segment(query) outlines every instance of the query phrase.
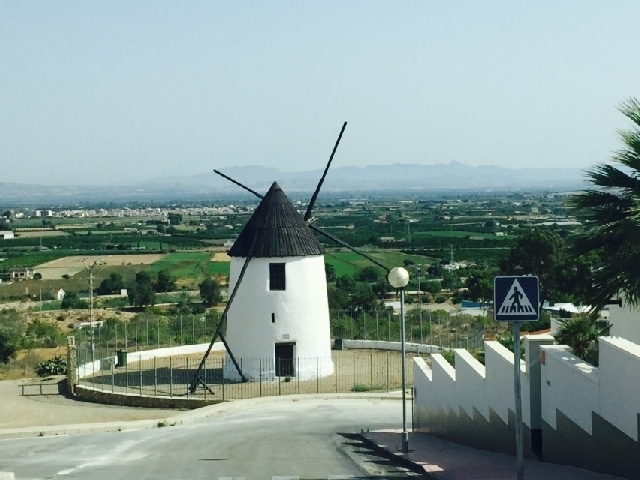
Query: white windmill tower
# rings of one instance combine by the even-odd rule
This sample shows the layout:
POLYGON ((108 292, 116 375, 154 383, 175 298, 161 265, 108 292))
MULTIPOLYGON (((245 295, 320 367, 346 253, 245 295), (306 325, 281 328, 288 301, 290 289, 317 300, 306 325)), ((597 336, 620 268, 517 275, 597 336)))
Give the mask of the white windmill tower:
MULTIPOLYGON (((314 236, 303 219, 275 181, 228 252, 231 258, 229 286, 231 290, 238 282, 243 265, 250 258, 242 282, 242 288, 237 291, 234 302, 227 315, 227 345, 240 364, 242 373, 247 379, 269 379, 278 376, 294 376, 303 380, 333 374, 331 353, 329 315, 323 247, 314 236)), ((227 352, 228 360, 225 364, 224 377, 237 380, 242 379, 227 352)))

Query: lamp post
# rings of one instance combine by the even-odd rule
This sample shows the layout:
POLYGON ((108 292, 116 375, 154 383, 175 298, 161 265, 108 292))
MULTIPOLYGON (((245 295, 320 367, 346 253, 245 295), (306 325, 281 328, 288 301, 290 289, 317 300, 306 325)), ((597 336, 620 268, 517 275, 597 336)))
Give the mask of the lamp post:
POLYGON ((409 277, 407 270, 401 267, 395 267, 388 273, 388 280, 391 285, 400 291, 400 304, 401 338, 401 365, 402 373, 401 377, 402 385, 402 453, 408 453, 408 436, 406 422, 406 371, 405 364, 406 360, 405 333, 404 293, 404 289, 408 283, 409 277))

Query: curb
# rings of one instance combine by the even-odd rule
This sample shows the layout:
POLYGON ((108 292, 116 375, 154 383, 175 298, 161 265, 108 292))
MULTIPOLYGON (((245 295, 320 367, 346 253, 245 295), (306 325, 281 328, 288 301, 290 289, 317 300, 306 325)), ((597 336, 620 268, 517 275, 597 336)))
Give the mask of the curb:
POLYGON ((424 478, 437 479, 437 477, 430 473, 426 472, 424 468, 419 464, 406 457, 403 453, 393 452, 386 446, 378 444, 361 433, 362 434, 357 434, 358 438, 370 449, 394 462, 398 466, 403 467, 417 474, 424 476, 424 478))

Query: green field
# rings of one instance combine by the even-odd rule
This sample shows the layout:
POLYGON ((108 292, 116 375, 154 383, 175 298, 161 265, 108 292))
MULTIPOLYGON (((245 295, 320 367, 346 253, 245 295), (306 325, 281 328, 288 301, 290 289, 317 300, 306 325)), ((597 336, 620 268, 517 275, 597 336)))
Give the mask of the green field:
POLYGON ((192 278, 202 276, 206 273, 208 264, 210 260, 210 254, 207 252, 179 252, 175 253, 169 253, 161 259, 148 267, 147 271, 151 274, 156 274, 162 270, 166 270, 173 276, 177 278, 192 278))
POLYGON ((213 261, 209 263, 207 270, 207 274, 210 276, 224 276, 228 277, 230 273, 230 262, 217 261, 213 261))
MULTIPOLYGON (((354 276, 358 270, 368 266, 373 265, 371 261, 361 255, 354 252, 325 252, 325 262, 331 265, 335 268, 337 276, 349 275, 354 276)), ((423 256, 410 255, 400 252, 367 252, 367 254, 389 268, 390 269, 396 266, 404 266, 404 260, 410 260, 417 264, 431 263, 433 260, 423 256)))
POLYGON ((155 275, 161 270, 165 270, 182 285, 188 285, 195 286, 201 282, 206 276, 229 275, 229 262, 215 262, 211 261, 212 256, 210 252, 201 252, 194 251, 190 252, 183 252, 169 253, 160 260, 149 266, 147 270, 150 274, 155 275))

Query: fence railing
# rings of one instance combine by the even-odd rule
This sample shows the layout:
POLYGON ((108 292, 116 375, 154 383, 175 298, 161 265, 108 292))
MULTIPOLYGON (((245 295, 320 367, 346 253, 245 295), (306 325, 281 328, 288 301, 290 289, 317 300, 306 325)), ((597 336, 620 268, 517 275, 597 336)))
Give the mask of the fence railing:
MULTIPOLYGON (((213 311, 203 315, 184 315, 162 316, 145 313, 140 314, 128 321, 121 320, 115 316, 95 323, 93 329, 88 326, 74 332, 77 345, 93 346, 94 351, 107 356, 114 355, 117 350, 138 351, 185 345, 190 345, 209 342, 217 327, 220 320, 220 313, 213 311)), ((441 346, 443 348, 481 348, 483 344, 484 324, 480 319, 464 315, 452 315, 445 312, 432 312, 422 309, 411 309, 405 317, 406 342, 441 346)), ((372 311, 330 310, 330 330, 331 338, 372 340, 398 342, 401 340, 400 315, 389 310, 372 311)))
MULTIPOLYGON (((74 332, 78 365, 89 365, 91 370, 80 382, 97 388, 143 395, 186 395, 203 355, 197 354, 149 359, 145 355, 137 359, 134 352, 210 342, 220 320, 219 312, 212 312, 205 315, 193 315, 155 316, 147 313, 140 314, 128 321, 111 318, 74 332), (126 353, 133 360, 117 367, 116 357, 126 353)), ((239 359, 252 364, 252 381, 244 384, 228 380, 234 376, 223 373, 234 366, 224 364, 224 355, 211 355, 207 360, 201 375, 208 389, 202 388, 199 394, 216 396, 225 399, 296 393, 319 393, 361 391, 387 391, 400 386, 401 375, 400 356, 398 352, 374 351, 333 351, 333 358, 297 358, 292 365, 273 365, 274 359, 239 359), (311 372, 299 376, 300 371, 311 372), (333 371, 329 365, 333 361, 333 371)), ((414 309, 405 316, 406 341, 414 344, 433 345, 442 348, 482 348, 484 339, 484 325, 481 320, 473 317, 414 309)), ((336 310, 330 312, 332 339, 371 340, 386 342, 401 342, 399 314, 388 309, 379 311, 336 310)), ((407 368, 407 377, 411 379, 412 369, 407 368)))
MULTIPOLYGON (((286 364, 275 364, 273 359, 239 359, 242 368, 243 363, 260 367, 253 371, 251 382, 231 381, 224 370, 234 368, 232 364, 226 365, 224 355, 218 354, 207 359, 201 374, 203 382, 195 395, 206 398, 212 396, 224 400, 295 394, 365 392, 387 392, 401 388, 402 370, 401 356, 398 351, 334 351, 331 358, 296 358, 286 364), (297 374, 304 370, 305 375, 297 374)), ((202 356, 180 356, 148 358, 140 354, 136 360, 136 353, 130 353, 123 365, 117 367, 117 357, 105 356, 97 361, 91 361, 96 355, 85 349, 77 348, 77 365, 84 365, 84 373, 78 380, 79 384, 115 393, 124 393, 151 396, 187 397, 189 387, 196 373, 202 356)), ((413 384, 411 361, 406 361, 406 377, 408 387, 413 384)))

